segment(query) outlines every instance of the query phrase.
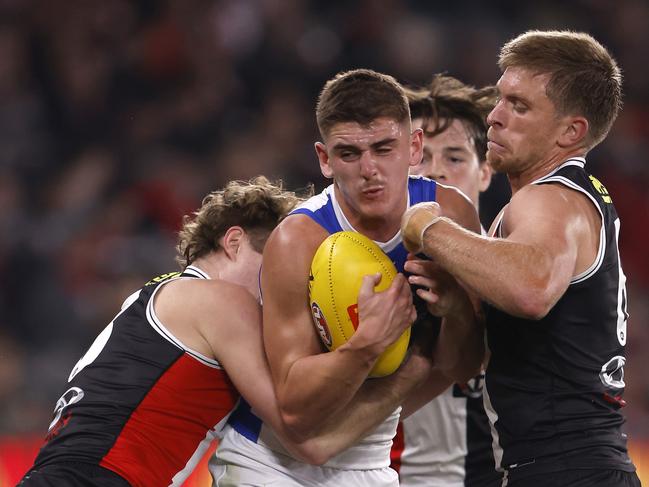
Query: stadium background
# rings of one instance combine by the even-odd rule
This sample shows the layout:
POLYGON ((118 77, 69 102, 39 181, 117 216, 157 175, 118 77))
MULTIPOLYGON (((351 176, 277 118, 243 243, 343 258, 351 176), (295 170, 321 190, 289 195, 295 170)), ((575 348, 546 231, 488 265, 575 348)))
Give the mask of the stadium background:
MULTIPOLYGON (((622 219, 621 250, 628 281, 630 311, 625 411, 633 458, 649 484, 649 358, 649 255, 645 242, 649 225, 649 166, 647 162, 649 127, 649 2, 589 0, 535 2, 458 0, 452 2, 392 0, 331 1, 269 0, 41 0, 0 0, 0 413, 0 485, 13 485, 33 460, 69 371, 96 335, 112 318, 124 298, 154 275, 173 269, 174 241, 181 215, 197 207, 203 194, 233 178, 244 179, 259 174, 283 178, 289 188, 298 188, 312 181, 318 189, 324 186, 311 145, 317 137, 313 109, 319 87, 338 70, 364 66, 387 72, 410 84, 426 83, 434 72, 444 71, 476 86, 497 81, 496 55, 503 42, 529 28, 566 28, 591 32, 615 54, 625 74, 625 108, 608 139, 589 156, 588 169, 607 185, 622 219)), ((499 176, 482 202, 483 220, 487 223, 508 197, 506 182, 499 176)), ((202 473, 189 484, 202 485, 208 482, 202 473)))

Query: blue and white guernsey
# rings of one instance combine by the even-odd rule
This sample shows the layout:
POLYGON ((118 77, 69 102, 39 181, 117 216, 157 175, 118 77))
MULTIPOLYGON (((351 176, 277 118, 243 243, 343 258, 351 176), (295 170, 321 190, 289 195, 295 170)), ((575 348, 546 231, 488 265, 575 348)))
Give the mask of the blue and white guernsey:
MULTIPOLYGON (((336 199, 333 185, 330 185, 321 193, 311 198, 294 210, 291 214, 304 214, 310 217, 331 234, 341 231, 356 231, 349 222, 343 213, 336 199)), ((409 176, 408 206, 427 201, 436 201, 436 182, 421 176, 409 176)), ((402 243, 400 232, 399 232, 386 243, 376 242, 391 259, 399 272, 403 272, 403 267, 408 253, 402 243)))
MULTIPOLYGON (((242 398, 239 406, 231 415, 229 421, 229 431, 222 440, 217 455, 228 461, 233 454, 242 455, 260 462, 281 461, 277 458, 276 453, 288 455, 271 430, 254 413, 242 398), (249 442, 241 441, 244 436, 249 442)), ((386 469, 390 464, 390 451, 399 418, 400 407, 371 433, 355 445, 329 460, 323 467, 351 470, 386 469)), ((355 231, 344 214, 336 198, 333 184, 319 194, 311 197, 290 214, 304 214, 311 218, 331 234, 340 231, 355 231)), ((436 201, 436 182, 420 176, 410 176, 408 184, 408 206, 425 201, 436 201)), ((400 232, 386 242, 376 242, 391 259, 399 272, 403 272, 404 264, 408 253, 402 242, 400 232)))

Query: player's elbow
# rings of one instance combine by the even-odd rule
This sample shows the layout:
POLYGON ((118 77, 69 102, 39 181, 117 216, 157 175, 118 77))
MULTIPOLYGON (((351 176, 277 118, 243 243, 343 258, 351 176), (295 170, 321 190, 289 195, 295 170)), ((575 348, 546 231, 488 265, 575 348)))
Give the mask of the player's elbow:
POLYGON ((548 291, 547 286, 542 284, 535 286, 529 286, 518 290, 517 295, 514 301, 515 307, 512 314, 525 319, 535 321, 541 320, 550 312, 556 301, 548 291))
POLYGON ((298 448, 300 456, 303 462, 316 466, 322 466, 330 459, 332 455, 328 454, 316 443, 311 441, 307 441, 300 445, 298 448))
POLYGON ((332 455, 327 455, 323 453, 325 452, 319 451, 316 447, 315 451, 311 452, 307 458, 307 463, 317 466, 322 466, 328 462, 332 455))
POLYGON ((320 466, 324 464, 332 457, 335 452, 328 452, 326 445, 317 437, 309 438, 303 438, 302 435, 297 435, 285 425, 280 436, 282 442, 294 457, 302 462, 314 465, 320 466))
POLYGON ((286 430, 287 435, 289 436, 290 440, 298 444, 301 444, 309 439, 313 430, 310 424, 305 419, 303 415, 296 414, 296 413, 280 409, 281 418, 286 430))
POLYGON ((503 310, 515 316, 529 320, 538 321, 546 317, 569 286, 571 273, 566 272, 566 265, 550 265, 543 261, 538 266, 526 269, 518 280, 511 280, 509 286, 509 295, 505 297, 503 310))
MULTIPOLYGON (((304 424, 300 422, 295 422, 291 425, 285 423, 284 434, 289 443, 291 452, 302 462, 318 466, 324 465, 336 452, 330 450, 324 439, 319 438, 314 432, 313 428, 306 428, 304 424)), ((287 417, 290 423, 291 418, 287 417)))

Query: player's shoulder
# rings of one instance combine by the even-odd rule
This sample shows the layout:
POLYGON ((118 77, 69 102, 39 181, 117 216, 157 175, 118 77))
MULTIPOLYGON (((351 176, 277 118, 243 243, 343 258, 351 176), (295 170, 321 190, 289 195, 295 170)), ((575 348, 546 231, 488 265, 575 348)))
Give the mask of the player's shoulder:
POLYGON ((198 314, 207 314, 215 312, 221 313, 225 307, 243 307, 256 305, 256 300, 248 290, 237 284, 221 279, 189 279, 178 279, 169 283, 160 290, 156 304, 156 308, 163 306, 169 310, 181 313, 198 314))
POLYGON ((411 186, 434 186, 438 184, 435 180, 420 174, 408 174, 408 184, 411 186))
POLYGON ((218 358, 222 345, 231 339, 238 339, 253 331, 257 330, 261 319, 260 305, 255 297, 245 288, 237 284, 221 279, 190 279, 179 279, 169 283, 160 290, 160 294, 155 303, 156 314, 172 333, 192 349, 205 353, 201 348, 205 341, 209 344, 210 349, 218 358))
POLYGON ((513 194, 509 205, 510 211, 521 210, 532 210, 536 207, 549 209, 552 208, 563 209, 567 214, 572 210, 575 202, 583 198, 583 193, 576 188, 565 185, 559 182, 552 182, 545 184, 528 184, 522 187, 513 194))
POLYGON ((520 224, 527 225, 536 224, 540 222, 551 223, 559 228, 567 229, 578 232, 584 230, 588 221, 597 216, 597 209, 584 193, 571 187, 558 183, 550 184, 528 184, 522 187, 514 193, 509 203, 504 210, 503 215, 504 235, 510 234, 520 224))
POLYGON ((328 234, 327 230, 306 214, 295 213, 288 216, 273 230, 266 244, 264 252, 280 253, 284 255, 299 254, 302 248, 311 250, 315 248, 325 239, 328 234))
POLYGON ((437 200, 442 210, 442 214, 452 219, 458 223, 471 230, 480 233, 480 224, 476 208, 468 197, 461 191, 454 187, 438 183, 437 188, 437 200))
POLYGON ((319 193, 313 195, 298 205, 290 214, 301 214, 316 213, 322 210, 331 204, 332 198, 333 185, 332 184, 319 193))
POLYGON ((428 201, 436 201, 436 192, 438 183, 434 180, 421 175, 409 175, 408 180, 408 190, 410 198, 412 204, 428 201))
POLYGON ((459 207, 467 207, 467 205, 473 207, 472 203, 468 196, 456 187, 439 183, 437 183, 437 199, 441 206, 443 202, 455 205, 459 207))

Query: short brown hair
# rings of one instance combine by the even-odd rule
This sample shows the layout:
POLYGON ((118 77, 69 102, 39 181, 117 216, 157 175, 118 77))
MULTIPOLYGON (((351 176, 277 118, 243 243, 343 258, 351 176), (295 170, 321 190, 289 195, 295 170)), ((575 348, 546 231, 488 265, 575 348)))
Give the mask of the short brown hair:
POLYGON ((429 136, 434 136, 443 132, 456 120, 462 122, 468 134, 473 139, 475 151, 480 161, 484 161, 486 157, 487 145, 487 135, 488 126, 485 118, 495 105, 497 94, 496 86, 488 86, 481 89, 477 89, 460 81, 453 77, 437 73, 433 78, 430 84, 424 88, 404 88, 409 102, 412 119, 421 118, 423 132, 429 136))
POLYGON ((366 69, 357 69, 338 74, 326 83, 319 97, 316 108, 317 123, 321 136, 325 139, 333 125, 343 122, 355 122, 362 126, 367 127, 371 122, 380 117, 390 118, 400 123, 406 120, 410 121, 410 114, 407 100, 402 86, 391 76, 366 69))
POLYGON ((177 249, 178 255, 176 259, 183 269, 197 259, 220 248, 219 240, 231 226, 240 226, 246 231, 255 250, 261 252, 270 233, 285 216, 303 200, 293 192, 284 190, 281 181, 271 182, 262 175, 247 181, 230 181, 224 189, 211 192, 203 200, 199 210, 183 218, 183 226, 179 234, 177 249))
POLYGON ((563 31, 539 31, 533 30, 520 35, 506 43, 500 51, 499 66, 503 71, 509 67, 521 67, 539 73, 551 74, 546 89, 546 94, 561 115, 574 114, 584 116, 589 121, 589 131, 586 142, 589 149, 601 142, 607 135, 622 106, 622 75, 617 63, 606 49, 590 35, 581 32, 563 31))

